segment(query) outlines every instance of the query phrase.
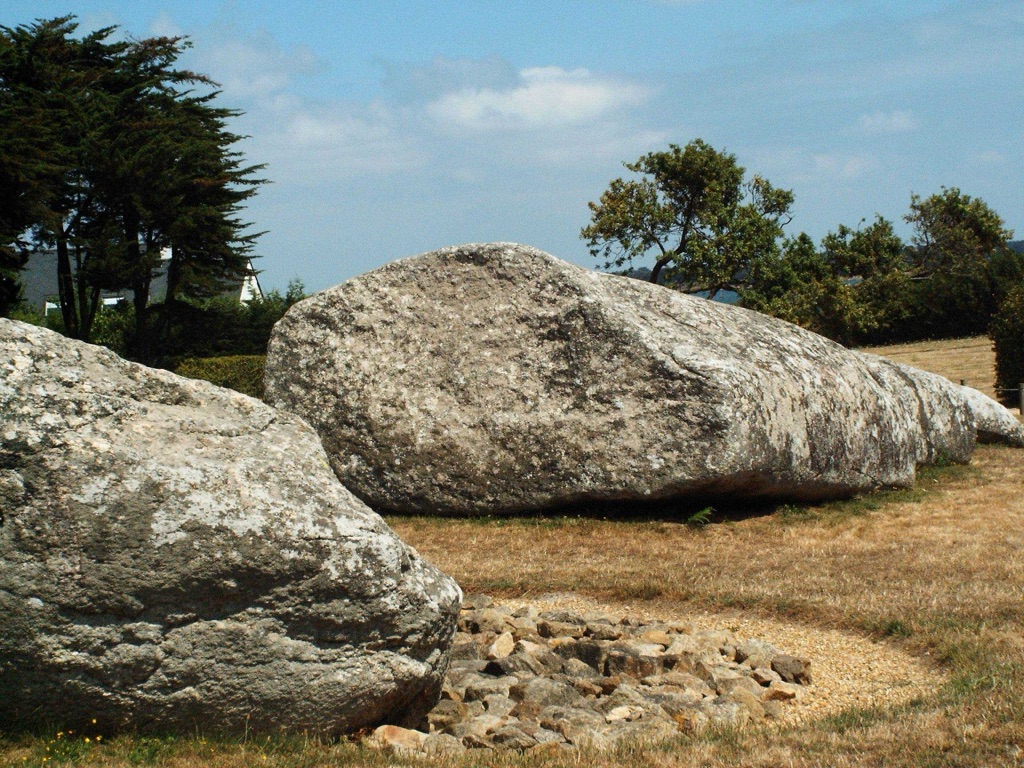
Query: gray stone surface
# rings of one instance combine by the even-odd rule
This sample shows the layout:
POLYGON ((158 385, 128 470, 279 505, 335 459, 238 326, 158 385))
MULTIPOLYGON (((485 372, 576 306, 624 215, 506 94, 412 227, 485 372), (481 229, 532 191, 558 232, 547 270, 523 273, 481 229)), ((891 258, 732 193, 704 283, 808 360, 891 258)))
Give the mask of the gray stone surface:
POLYGON ((969 387, 962 387, 962 393, 972 411, 977 425, 978 442, 1006 443, 1018 447, 1024 447, 1024 427, 1011 411, 977 390, 969 387))
POLYGON ((824 499, 913 483, 917 464, 937 460, 968 461, 975 442, 977 408, 968 406, 961 388, 938 377, 850 351, 822 337, 764 315, 692 297, 635 280, 587 271, 529 247, 501 243, 454 247, 398 261, 299 302, 275 327, 269 350, 266 384, 269 402, 307 418, 320 433, 335 472, 349 488, 375 508, 413 512, 465 514, 535 510, 579 502, 725 496, 824 499))
POLYGON ((31 326, 0 319, 0 728, 54 721, 73 728, 96 719, 98 728, 164 732, 309 730, 336 733, 385 722, 418 726, 438 698, 461 598, 457 585, 401 542, 382 520, 338 483, 312 429, 298 419, 237 393, 124 361, 108 351, 31 326))
POLYGON ((946 462, 967 463, 972 455, 977 437, 977 426, 972 409, 964 396, 965 388, 958 385, 939 375, 885 359, 868 353, 853 352, 854 357, 862 362, 890 399, 898 406, 895 419, 886 425, 904 438, 911 457, 918 466, 946 462))

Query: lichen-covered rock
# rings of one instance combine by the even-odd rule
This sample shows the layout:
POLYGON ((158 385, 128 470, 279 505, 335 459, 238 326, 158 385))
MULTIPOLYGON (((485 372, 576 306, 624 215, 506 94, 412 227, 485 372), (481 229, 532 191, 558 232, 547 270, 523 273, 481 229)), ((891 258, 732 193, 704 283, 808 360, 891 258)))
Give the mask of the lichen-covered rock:
POLYGON ((930 464, 946 460, 968 461, 974 445, 963 443, 961 424, 966 420, 972 423, 977 442, 1000 443, 1024 448, 1024 427, 1014 414, 994 400, 975 389, 955 384, 942 376, 867 353, 856 352, 894 399, 904 405, 904 428, 911 432, 915 426, 918 432, 917 451, 917 464, 930 464))
POLYGON ((975 444, 977 407, 968 407, 961 388, 941 378, 854 353, 822 337, 771 317, 689 296, 641 281, 587 271, 525 246, 501 243, 453 247, 396 262, 301 301, 275 327, 268 354, 266 388, 269 402, 307 418, 321 436, 335 472, 349 488, 375 508, 463 514, 534 510, 579 502, 725 496, 827 499, 885 487, 912 485, 917 464, 937 460, 968 461, 975 444))
POLYGON ((975 418, 979 442, 1005 443, 1017 447, 1024 447, 1024 427, 1011 411, 977 390, 969 387, 962 387, 962 393, 975 418))
POLYGON ((901 437, 910 449, 910 457, 914 465, 925 465, 950 461, 961 463, 968 462, 974 450, 977 434, 973 412, 967 405, 962 393, 963 389, 941 376, 866 353, 852 352, 853 356, 866 366, 867 370, 880 386, 884 396, 895 405, 895 417, 885 425, 901 437))
POLYGON ((162 732, 307 730, 336 733, 386 722, 418 726, 438 698, 460 601, 459 588, 400 541, 382 520, 336 481, 315 434, 304 422, 237 393, 123 361, 111 352, 23 324, 0 319, 0 728, 46 724, 162 732))

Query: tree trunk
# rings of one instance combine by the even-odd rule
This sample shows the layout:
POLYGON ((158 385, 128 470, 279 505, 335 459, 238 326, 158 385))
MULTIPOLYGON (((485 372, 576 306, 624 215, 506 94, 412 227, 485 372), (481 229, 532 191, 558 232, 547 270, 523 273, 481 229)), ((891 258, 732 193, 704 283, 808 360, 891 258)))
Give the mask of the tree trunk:
POLYGON ((83 336, 83 340, 91 341, 91 332, 100 303, 101 299, 101 288, 97 286, 93 286, 89 291, 88 297, 86 299, 86 305, 83 310, 82 318, 83 336))
POLYGON ((75 281, 72 272, 66 233, 62 229, 59 233, 56 241, 57 253, 57 269, 59 301, 65 332, 70 338, 79 338, 79 328, 75 298, 75 281))
POLYGON ((662 269, 672 261, 673 254, 667 254, 656 262, 649 278, 649 282, 657 284, 662 269))
POLYGON ((152 357, 152 342, 148 320, 149 295, 152 276, 152 268, 148 261, 146 254, 142 253, 139 238, 140 234, 138 218, 134 210, 127 210, 124 217, 124 231, 126 247, 126 260, 130 267, 131 273, 130 286, 133 293, 132 297, 135 314, 135 323, 134 338, 131 347, 131 355, 135 360, 148 364, 152 357))
POLYGON ((74 248, 75 258, 75 273, 74 278, 78 320, 78 338, 84 341, 91 341, 91 332, 100 296, 101 290, 99 286, 90 286, 87 279, 81 245, 76 243, 74 248))
POLYGON ((176 314, 178 292, 180 287, 182 270, 181 266, 182 256, 179 246, 171 245, 171 257, 167 269, 167 287, 157 331, 155 335, 162 349, 166 352, 166 342, 176 314))

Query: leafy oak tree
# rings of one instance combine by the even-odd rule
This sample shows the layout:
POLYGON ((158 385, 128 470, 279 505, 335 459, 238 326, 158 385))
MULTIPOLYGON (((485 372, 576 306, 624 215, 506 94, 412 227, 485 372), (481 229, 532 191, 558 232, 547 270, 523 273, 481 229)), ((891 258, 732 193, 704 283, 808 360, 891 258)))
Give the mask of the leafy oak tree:
POLYGON ((918 283, 917 300, 917 321, 924 335, 937 337, 985 333, 995 312, 1011 288, 1024 278, 1024 257, 1008 248, 1014 232, 1005 227, 1002 218, 982 200, 963 193, 958 188, 943 188, 941 192, 925 198, 913 194, 909 213, 905 218, 913 227, 912 249, 913 271, 918 283))
POLYGON ((968 274, 981 268, 990 255, 1006 247, 1013 234, 1012 230, 1006 229, 1002 218, 982 200, 963 193, 957 188, 945 188, 925 199, 915 194, 911 197, 910 211, 905 218, 915 228, 912 243, 915 248, 915 261, 921 274, 952 273, 968 274))
POLYGON ((913 314, 911 265, 906 244, 895 233, 893 223, 879 215, 871 224, 854 229, 841 225, 823 238, 821 246, 824 258, 843 285, 853 296, 854 309, 849 326, 850 334, 840 341, 846 343, 880 343, 890 340, 894 330, 900 328, 913 314))
POLYGON ((731 153, 719 152, 699 138, 682 147, 670 143, 668 151, 652 152, 624 166, 644 178, 613 180, 598 202, 589 203, 593 220, 580 232, 594 257, 604 259, 606 268, 632 265, 635 259, 655 258, 650 280, 657 283, 664 274, 686 291, 707 290, 710 299, 723 289, 736 289, 744 282, 754 262, 777 252, 784 225, 789 222, 793 193, 775 188, 759 175, 744 181, 745 170, 731 153))
POLYGON ((808 235, 802 233, 796 237, 786 240, 777 254, 754 263, 748 285, 741 292, 741 305, 783 319, 845 344, 852 344, 865 320, 864 308, 859 304, 856 289, 841 276, 822 249, 818 249, 808 235))
POLYGON ((877 334, 883 335, 908 316, 908 297, 911 285, 904 245, 888 220, 878 216, 872 224, 855 229, 842 225, 824 238, 819 249, 806 234, 787 240, 777 255, 755 263, 747 286, 741 292, 741 303, 745 306, 789 321, 845 344, 861 343, 877 334))

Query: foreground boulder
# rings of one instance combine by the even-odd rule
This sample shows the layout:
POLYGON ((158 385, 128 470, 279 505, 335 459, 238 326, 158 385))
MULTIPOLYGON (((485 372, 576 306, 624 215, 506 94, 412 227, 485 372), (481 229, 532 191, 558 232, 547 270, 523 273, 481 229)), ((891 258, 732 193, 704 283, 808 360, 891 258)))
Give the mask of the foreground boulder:
POLYGON ((380 519, 335 480, 315 433, 302 421, 240 394, 123 361, 111 352, 29 326, 0 319, 0 728, 62 726, 168 732, 310 730, 332 734, 383 723, 418 725, 439 697, 461 596, 456 583, 419 558, 380 519))
MULTIPOLYGON (((616 501, 681 497, 767 497, 820 500, 913 483, 917 464, 940 460, 969 461, 977 438, 976 408, 968 406, 963 389, 938 376, 852 352, 820 336, 765 315, 688 296, 636 280, 587 271, 525 246, 499 243, 448 248, 390 264, 296 304, 274 329, 267 362, 267 401, 306 417, 320 434, 336 474, 356 494, 379 509, 458 514, 516 512, 594 500, 616 501)), ((1022 440, 1020 425, 1012 418, 997 425, 1011 442, 1022 440)))

